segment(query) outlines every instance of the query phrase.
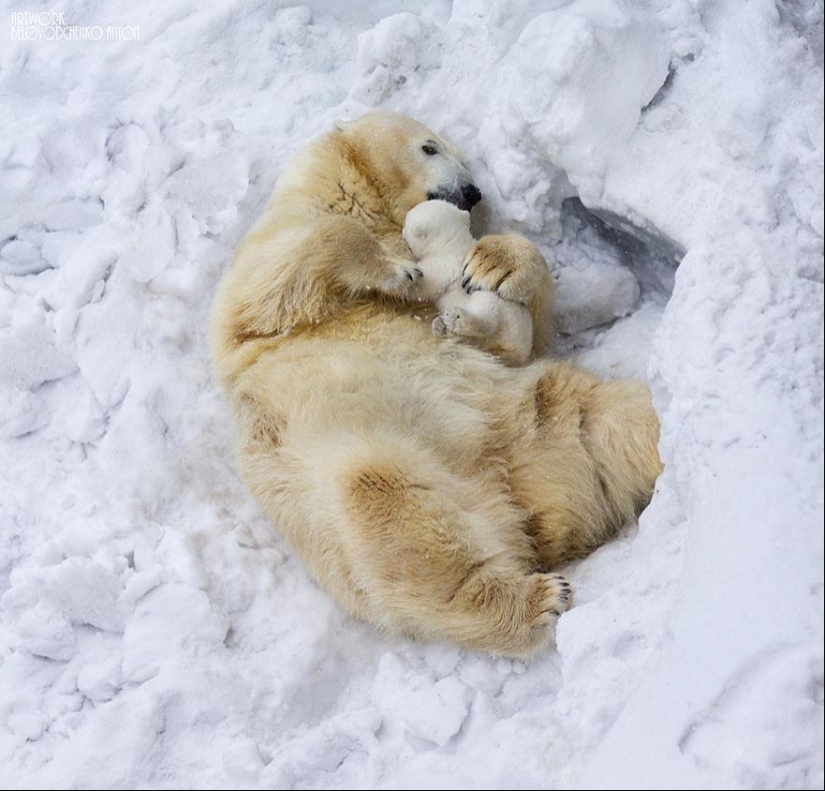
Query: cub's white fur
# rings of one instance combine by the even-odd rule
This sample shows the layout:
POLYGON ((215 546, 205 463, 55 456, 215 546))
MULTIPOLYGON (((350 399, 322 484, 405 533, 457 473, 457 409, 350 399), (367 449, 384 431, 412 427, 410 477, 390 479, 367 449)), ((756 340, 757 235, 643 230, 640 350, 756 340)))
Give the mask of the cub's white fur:
POLYGON ((478 290, 466 291, 462 284, 465 262, 476 242, 470 231, 470 214, 443 200, 430 200, 416 206, 407 215, 402 236, 418 260, 424 278, 418 286, 420 299, 435 303, 441 314, 431 324, 436 335, 463 338, 493 352, 510 364, 519 365, 526 363, 530 357, 533 345, 533 322, 529 309, 523 304, 505 299, 495 291, 478 290))

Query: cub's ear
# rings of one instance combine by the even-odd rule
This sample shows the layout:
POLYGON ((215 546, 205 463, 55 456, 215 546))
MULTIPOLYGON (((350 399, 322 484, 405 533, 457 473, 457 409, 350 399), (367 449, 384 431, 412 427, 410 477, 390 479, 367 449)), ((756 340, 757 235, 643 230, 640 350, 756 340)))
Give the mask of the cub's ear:
POLYGON ((420 224, 413 224, 411 230, 410 228, 412 237, 422 241, 428 239, 430 235, 430 227, 425 222, 420 224))
POLYGON ((340 132, 345 131, 351 125, 351 121, 340 120, 336 120, 333 124, 333 129, 340 132))

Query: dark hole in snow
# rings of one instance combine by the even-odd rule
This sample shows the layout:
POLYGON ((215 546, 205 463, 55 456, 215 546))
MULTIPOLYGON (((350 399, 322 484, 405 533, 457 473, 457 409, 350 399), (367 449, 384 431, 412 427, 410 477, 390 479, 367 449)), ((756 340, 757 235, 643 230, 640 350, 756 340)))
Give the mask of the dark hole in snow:
POLYGON ((600 238, 620 253, 624 264, 631 270, 638 280, 643 298, 656 298, 666 301, 673 291, 675 272, 685 252, 679 244, 653 229, 640 227, 619 215, 605 209, 587 209, 578 197, 569 197, 562 202, 562 219, 574 217, 594 230, 600 238))
POLYGON ((806 42, 818 64, 822 64, 825 54, 825 43, 823 39, 823 18, 822 3, 815 0, 776 0, 775 4, 779 15, 780 24, 791 27, 795 34, 803 38, 806 42))
POLYGON ((676 72, 676 68, 672 63, 668 69, 667 75, 664 81, 658 90, 649 102, 643 107, 641 112, 643 113, 656 106, 661 103, 661 102, 669 92, 672 86, 676 72))

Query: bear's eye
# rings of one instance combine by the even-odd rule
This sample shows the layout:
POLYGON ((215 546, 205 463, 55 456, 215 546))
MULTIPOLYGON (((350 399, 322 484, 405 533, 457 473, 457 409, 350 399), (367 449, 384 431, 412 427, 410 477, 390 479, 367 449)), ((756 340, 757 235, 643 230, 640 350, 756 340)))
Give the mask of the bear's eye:
POLYGON ((429 156, 435 156, 438 152, 436 147, 430 144, 424 144, 422 147, 422 151, 429 156))

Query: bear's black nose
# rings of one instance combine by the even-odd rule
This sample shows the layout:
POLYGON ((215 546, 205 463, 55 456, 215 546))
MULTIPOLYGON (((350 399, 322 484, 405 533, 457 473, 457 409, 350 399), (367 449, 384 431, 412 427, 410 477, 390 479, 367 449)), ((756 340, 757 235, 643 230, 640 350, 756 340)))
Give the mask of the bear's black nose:
POLYGON ((468 211, 478 204, 482 198, 482 192, 473 184, 464 184, 461 189, 462 205, 459 207, 468 211))

